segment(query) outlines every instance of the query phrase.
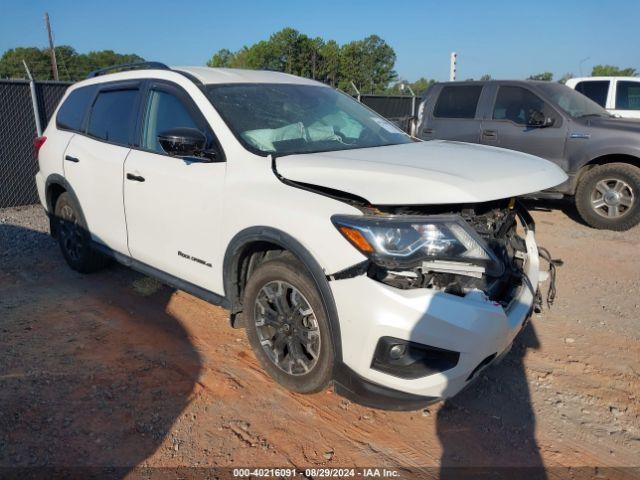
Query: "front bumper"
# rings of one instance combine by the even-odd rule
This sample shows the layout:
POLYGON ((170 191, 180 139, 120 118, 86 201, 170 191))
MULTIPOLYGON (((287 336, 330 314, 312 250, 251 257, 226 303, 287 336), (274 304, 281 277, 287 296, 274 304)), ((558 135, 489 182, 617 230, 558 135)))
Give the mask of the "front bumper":
MULTIPOLYGON (((348 390, 349 380, 345 378, 345 371, 357 377, 357 384, 366 383, 388 390, 395 392, 388 397, 391 404, 400 392, 408 395, 409 404, 416 406, 421 398, 425 403, 454 396, 465 387, 479 371, 478 366, 489 357, 498 358, 509 348, 530 314, 539 280, 539 264, 537 248, 533 232, 529 230, 526 234, 527 257, 524 268, 526 277, 522 287, 506 309, 494 302, 473 296, 462 297, 426 289, 401 290, 376 281, 364 275, 330 282, 340 320, 343 361, 346 369, 336 381, 348 390), (371 368, 371 363, 378 340, 384 335, 461 353, 457 366, 446 371, 414 379, 404 379, 371 368)), ((490 362, 481 365, 486 367, 490 362)))

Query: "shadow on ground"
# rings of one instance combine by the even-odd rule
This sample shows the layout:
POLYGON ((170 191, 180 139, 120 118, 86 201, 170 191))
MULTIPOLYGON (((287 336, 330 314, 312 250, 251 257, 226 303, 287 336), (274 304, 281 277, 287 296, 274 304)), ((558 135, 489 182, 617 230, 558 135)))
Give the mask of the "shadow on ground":
POLYGON ((535 437, 536 422, 525 371, 524 358, 528 349, 539 349, 539 344, 533 325, 529 322, 517 337, 511 350, 500 364, 489 367, 474 384, 449 401, 438 411, 436 429, 442 447, 440 479, 479 479, 488 478, 510 479, 514 478, 545 479, 544 464, 535 437))
POLYGON ((551 211, 555 210, 560 211, 571 220, 581 225, 588 226, 580 216, 575 206, 575 203, 570 199, 562 198, 564 199, 551 199, 539 200, 527 199, 523 201, 527 208, 533 211, 551 211))
MULTIPOLYGON (((94 275, 80 275, 70 270, 63 261, 56 244, 47 234, 9 225, 0 225, 0 468, 53 466, 123 466, 122 475, 130 467, 140 465, 163 444, 166 437, 172 439, 171 428, 190 401, 202 368, 202 361, 180 322, 166 311, 173 291, 127 269, 115 266, 94 275), (28 259, 36 260, 26 268, 23 252, 31 248, 28 259)), ((167 448, 179 449, 179 443, 171 444, 167 448)))

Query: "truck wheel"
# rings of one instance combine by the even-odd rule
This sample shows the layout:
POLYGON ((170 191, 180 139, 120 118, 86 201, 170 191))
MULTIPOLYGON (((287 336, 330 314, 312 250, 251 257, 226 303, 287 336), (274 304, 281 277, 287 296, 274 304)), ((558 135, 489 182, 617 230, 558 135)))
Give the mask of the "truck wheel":
POLYGON ((620 163, 613 163, 595 167, 586 172, 578 185, 575 198, 577 210, 584 221, 593 228, 621 231, 627 230, 640 223, 640 169, 632 165, 620 163))
POLYGON ((65 192, 61 194, 56 203, 55 208, 56 230, 59 243, 62 253, 69 266, 76 271, 83 273, 90 273, 99 270, 108 264, 108 258, 91 248, 91 242, 90 235, 79 213, 79 209, 69 194, 65 192))
POLYGON ((279 384, 292 391, 303 393, 311 393, 320 391, 326 388, 332 379, 335 356, 324 305, 312 279, 302 264, 287 253, 259 265, 248 280, 244 295, 243 303, 246 314, 246 328, 249 341, 261 365, 279 384))

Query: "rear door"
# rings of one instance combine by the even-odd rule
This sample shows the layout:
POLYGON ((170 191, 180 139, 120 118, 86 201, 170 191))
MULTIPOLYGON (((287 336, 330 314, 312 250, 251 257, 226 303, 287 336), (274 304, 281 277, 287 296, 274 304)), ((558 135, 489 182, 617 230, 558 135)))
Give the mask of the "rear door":
POLYGON ((480 120, 477 114, 479 103, 483 88, 481 84, 464 84, 458 85, 444 84, 439 91, 433 105, 427 105, 425 109, 426 115, 418 135, 423 139, 428 140, 434 139, 453 140, 474 143, 480 142, 480 120))
POLYGON ((123 169, 134 135, 140 95, 140 82, 116 82, 105 84, 99 88, 93 100, 83 127, 83 131, 74 136, 66 149, 64 157, 64 175, 76 194, 92 237, 96 241, 119 253, 128 254, 127 239, 123 198, 123 169))
POLYGON ((614 95, 615 101, 614 107, 611 112, 622 117, 631 118, 640 118, 640 80, 617 79, 615 82, 615 91, 614 95))
POLYGON ((188 93, 176 84, 154 80, 148 82, 142 107, 142 116, 138 145, 127 158, 125 166, 124 198, 128 231, 128 245, 132 258, 171 275, 216 293, 222 293, 220 265, 215 265, 219 246, 220 218, 223 205, 222 197, 226 166, 224 155, 206 119, 188 93), (207 138, 207 149, 219 152, 216 162, 204 162, 200 159, 169 156, 158 143, 158 135, 176 128, 190 128, 200 130, 207 138))
POLYGON ((560 165, 564 164, 564 152, 567 133, 567 126, 562 116, 548 103, 530 89, 517 85, 500 85, 495 93, 493 107, 486 118, 482 120, 481 135, 483 144, 524 152, 550 160, 560 165), (553 119, 553 125, 548 127, 538 127, 530 126, 530 117, 533 111, 542 112, 545 118, 553 119))

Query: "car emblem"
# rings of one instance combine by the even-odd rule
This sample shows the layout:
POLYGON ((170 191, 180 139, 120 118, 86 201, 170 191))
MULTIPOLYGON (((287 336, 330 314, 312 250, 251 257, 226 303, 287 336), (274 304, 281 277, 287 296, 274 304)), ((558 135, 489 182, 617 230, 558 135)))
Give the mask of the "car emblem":
POLYGON ((590 134, 586 133, 575 132, 570 134, 570 138, 581 139, 588 139, 590 138, 590 134))

